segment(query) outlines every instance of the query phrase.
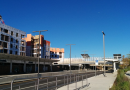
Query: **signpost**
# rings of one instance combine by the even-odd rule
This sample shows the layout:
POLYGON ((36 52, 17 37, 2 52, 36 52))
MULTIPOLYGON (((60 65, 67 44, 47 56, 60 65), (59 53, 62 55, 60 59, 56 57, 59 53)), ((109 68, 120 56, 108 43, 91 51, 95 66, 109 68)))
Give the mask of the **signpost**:
POLYGON ((95 77, 96 75, 96 65, 98 65, 98 60, 95 60, 95 77))

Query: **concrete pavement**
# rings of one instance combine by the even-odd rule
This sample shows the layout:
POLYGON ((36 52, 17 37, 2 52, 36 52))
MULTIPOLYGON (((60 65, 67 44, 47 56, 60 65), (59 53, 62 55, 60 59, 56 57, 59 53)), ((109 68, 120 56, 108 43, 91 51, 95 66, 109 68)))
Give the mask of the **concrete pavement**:
MULTIPOLYGON (((106 73, 106 77, 105 78, 103 74, 101 74, 99 75, 95 77, 96 76, 88 78, 88 81, 87 81, 89 85, 90 86, 84 86, 84 88, 82 88, 82 81, 78 82, 77 83, 77 88, 80 88, 80 90, 109 90, 110 86, 111 88, 116 78, 117 74, 117 72, 113 73, 106 73)), ((69 84, 69 90, 73 90, 75 90, 76 86, 76 83, 72 83, 74 84, 69 84)), ((66 86, 64 86, 58 89, 59 90, 68 90, 67 88, 68 88, 67 84, 66 86)), ((83 85, 86 85, 86 80, 84 80, 83 83, 83 85)))

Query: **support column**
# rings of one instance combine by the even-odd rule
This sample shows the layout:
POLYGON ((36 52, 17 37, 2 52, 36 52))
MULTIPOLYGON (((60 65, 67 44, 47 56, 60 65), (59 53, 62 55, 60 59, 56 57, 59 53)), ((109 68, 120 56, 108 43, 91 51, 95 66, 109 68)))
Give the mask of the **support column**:
POLYGON ((24 61, 24 73, 26 73, 26 61, 24 61))
POLYGON ((104 70, 102 65, 102 72, 104 70))
POLYGON ((50 66, 51 72, 52 70, 52 63, 51 61, 50 66))
POLYGON ((115 73, 116 70, 116 64, 117 63, 113 62, 113 67, 115 73))
POLYGON ((84 71, 85 69, 85 63, 84 65, 84 71))
POLYGON ((10 73, 12 73, 12 60, 10 60, 10 73))
POLYGON ((45 71, 45 60, 44 62, 44 73, 45 71))
POLYGON ((36 60, 35 62, 35 73, 36 71, 36 60))
POLYGON ((79 72, 80 70, 80 63, 79 65, 79 72))

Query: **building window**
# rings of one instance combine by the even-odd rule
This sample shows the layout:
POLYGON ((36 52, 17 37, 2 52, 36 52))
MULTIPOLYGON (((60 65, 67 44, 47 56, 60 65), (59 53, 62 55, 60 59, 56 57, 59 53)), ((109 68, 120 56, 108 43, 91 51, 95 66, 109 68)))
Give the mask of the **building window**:
POLYGON ((54 53, 57 54, 57 52, 54 53))
POLYGON ((1 33, 3 30, 3 28, 0 28, 1 33))
POLYGON ((13 31, 11 31, 11 35, 13 36, 13 31))
POLYGON ((35 38, 34 43, 38 42, 38 39, 36 39, 35 38))
POLYGON ((54 56, 57 57, 57 55, 54 56))
POLYGON ((52 56, 53 58, 53 55, 52 56))
POLYGON ((1 34, 1 40, 4 40, 4 36, 5 35, 1 34))
POLYGON ((16 38, 16 43, 18 43, 18 40, 16 38))
POLYGON ((62 52, 59 52, 59 54, 62 54, 62 52))
POLYGON ((15 55, 17 55, 17 51, 15 51, 15 55))
POLYGON ((6 29, 3 30, 5 31, 3 32, 8 33, 8 30, 6 29))
POLYGON ((14 47, 12 46, 14 45, 10 44, 10 48, 14 47))
POLYGON ((5 36, 5 41, 9 41, 9 36, 5 36))
POLYGON ((0 44, 1 46, 1 42, 0 40, 0 44))
POLYGON ((18 33, 16 33, 16 37, 18 37, 18 33))
POLYGON ((4 48, 8 48, 8 43, 4 42, 3 43, 4 48))
POLYGON ((18 49, 18 45, 16 45, 16 49, 18 49))
POLYGON ((12 50, 10 50, 10 54, 12 54, 12 50))
POLYGON ((62 58, 62 56, 59 56, 59 58, 62 58))
POLYGON ((21 39, 24 38, 24 35, 21 34, 21 39))
POLYGON ((11 38, 11 42, 13 42, 13 38, 11 38))

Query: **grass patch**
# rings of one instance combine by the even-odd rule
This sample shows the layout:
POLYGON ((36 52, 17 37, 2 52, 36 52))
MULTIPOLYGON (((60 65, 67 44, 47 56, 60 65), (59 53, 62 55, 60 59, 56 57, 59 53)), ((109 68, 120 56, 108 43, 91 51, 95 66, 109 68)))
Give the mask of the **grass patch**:
POLYGON ((118 72, 117 77, 114 83, 112 88, 108 89, 111 90, 130 90, 130 80, 125 76, 125 72, 129 71, 130 70, 130 66, 127 68, 123 69, 119 69, 118 72))

